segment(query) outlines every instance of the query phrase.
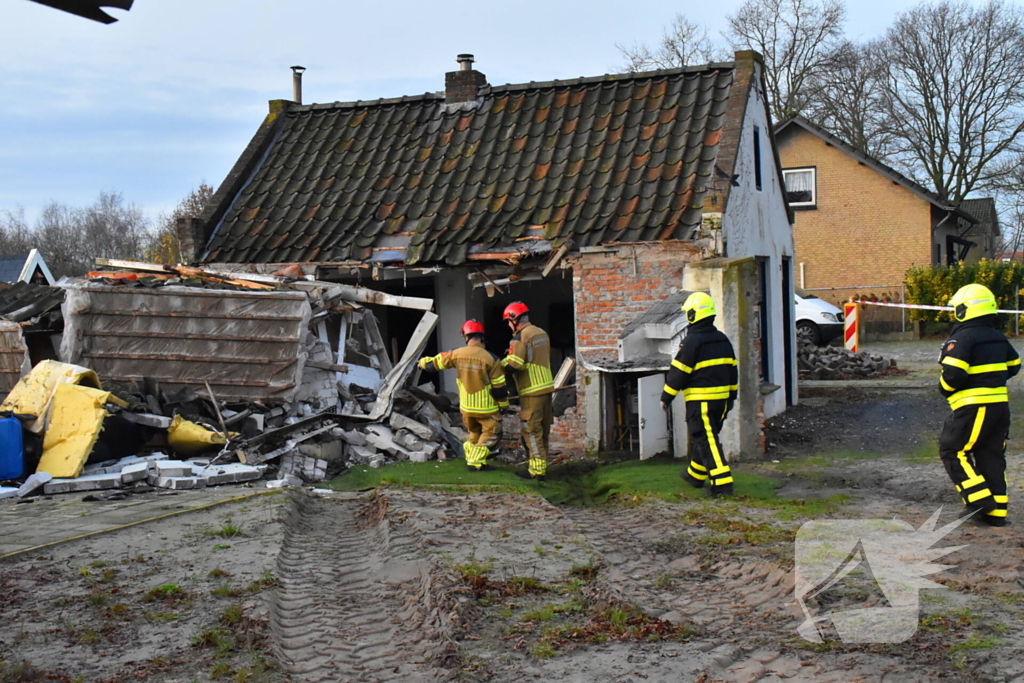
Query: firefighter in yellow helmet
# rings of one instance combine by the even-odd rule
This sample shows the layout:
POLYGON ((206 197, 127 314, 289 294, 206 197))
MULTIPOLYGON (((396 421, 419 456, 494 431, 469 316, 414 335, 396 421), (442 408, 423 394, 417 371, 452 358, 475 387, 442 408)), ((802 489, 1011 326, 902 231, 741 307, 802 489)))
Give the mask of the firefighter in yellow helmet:
POLYGON ((956 323, 949 338, 943 345, 939 361, 941 366, 940 391, 948 400, 953 412, 945 421, 940 439, 940 456, 967 509, 983 511, 982 520, 993 526, 1005 526, 1008 504, 1005 451, 1010 422, 1006 382, 1020 371, 1020 356, 1003 334, 995 328, 997 305, 993 293, 982 285, 970 284, 957 291, 949 300, 956 323))
POLYGON ((550 429, 553 423, 552 395, 553 389, 553 379, 550 365, 551 349, 550 339, 546 332, 530 322, 528 307, 521 302, 513 302, 506 307, 502 316, 508 323, 514 335, 507 354, 502 361, 503 365, 513 370, 519 396, 522 440, 528 452, 528 468, 518 470, 514 473, 521 478, 543 480, 546 475, 550 429))
POLYGON ((689 465, 679 475, 692 486, 700 489, 707 481, 711 496, 730 495, 733 491, 733 477, 718 436, 724 421, 735 401, 738 389, 738 366, 733 347, 727 336, 713 326, 716 313, 713 297, 703 292, 695 292, 686 299, 682 306, 689 324, 686 334, 668 373, 661 397, 662 406, 666 408, 681 392, 686 403, 686 420, 691 449, 689 465))
POLYGON ((485 463, 491 449, 499 440, 500 410, 509 406, 504 369, 498 359, 486 349, 484 341, 484 325, 476 320, 467 320, 462 327, 462 333, 467 343, 464 347, 432 357, 419 358, 419 367, 424 370, 437 371, 453 368, 457 370, 457 382, 462 420, 470 436, 463 446, 468 471, 477 471, 491 469, 485 463))

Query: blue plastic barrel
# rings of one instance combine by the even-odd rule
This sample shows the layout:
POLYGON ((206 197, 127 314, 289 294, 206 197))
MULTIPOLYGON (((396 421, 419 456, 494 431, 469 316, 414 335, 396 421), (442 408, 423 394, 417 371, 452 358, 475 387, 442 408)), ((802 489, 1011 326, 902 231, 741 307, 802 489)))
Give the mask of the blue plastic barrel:
POLYGON ((12 416, 10 417, 0 417, 0 480, 20 478, 24 474, 23 451, 22 428, 19 420, 12 416))

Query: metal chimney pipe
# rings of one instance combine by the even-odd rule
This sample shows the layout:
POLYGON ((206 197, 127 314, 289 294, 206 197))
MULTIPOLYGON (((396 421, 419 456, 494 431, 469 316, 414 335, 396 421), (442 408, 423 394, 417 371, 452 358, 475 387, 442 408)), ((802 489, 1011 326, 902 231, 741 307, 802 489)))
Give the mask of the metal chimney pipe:
POLYGON ((457 61, 460 65, 460 71, 468 71, 472 70, 472 66, 474 62, 474 55, 470 54, 459 54, 457 57, 457 61))
POLYGON ((293 72, 293 101, 298 104, 302 104, 302 75, 306 68, 302 66, 292 66, 291 68, 293 72))

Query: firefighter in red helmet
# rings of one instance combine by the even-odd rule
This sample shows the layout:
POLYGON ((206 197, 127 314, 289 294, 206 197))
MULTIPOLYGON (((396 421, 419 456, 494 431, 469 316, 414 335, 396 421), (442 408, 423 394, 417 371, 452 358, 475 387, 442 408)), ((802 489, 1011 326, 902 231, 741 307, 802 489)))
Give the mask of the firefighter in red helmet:
POLYGON ((422 370, 437 371, 454 368, 457 373, 457 382, 462 420, 470 436, 463 446, 468 471, 491 469, 485 463, 491 449, 497 444, 499 437, 499 411, 509 405, 504 369, 500 361, 486 349, 484 341, 485 330, 482 323, 472 319, 464 323, 461 330, 466 342, 466 346, 431 357, 420 358, 418 365, 422 370))
POLYGON ((523 478, 542 480, 546 474, 550 428, 553 422, 552 403, 553 381, 550 363, 551 349, 550 339, 546 332, 530 322, 528 307, 521 302, 513 302, 505 308, 503 316, 510 326, 514 335, 502 364, 514 371, 520 404, 521 435, 529 456, 528 468, 514 473, 523 478))

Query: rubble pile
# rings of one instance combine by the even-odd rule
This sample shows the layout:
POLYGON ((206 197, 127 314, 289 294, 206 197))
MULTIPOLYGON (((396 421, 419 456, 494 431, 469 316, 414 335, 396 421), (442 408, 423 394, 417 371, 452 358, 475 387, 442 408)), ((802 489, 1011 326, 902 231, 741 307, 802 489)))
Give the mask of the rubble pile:
POLYGON ((280 488, 323 481, 357 465, 377 468, 399 461, 423 462, 459 457, 467 435, 459 426, 457 396, 436 393, 432 384, 416 385, 415 363, 437 321, 432 300, 390 296, 361 288, 292 277, 223 275, 190 268, 118 263, 118 270, 93 272, 84 280, 67 284, 66 333, 61 349, 65 363, 44 359, 23 376, 0 406, 0 419, 19 421, 23 437, 3 471, 10 478, 0 483, 0 499, 92 491, 101 499, 161 490, 175 491, 264 480, 263 487, 280 488), (400 360, 389 358, 374 315, 365 303, 419 309, 423 316, 400 360))
POLYGON ((896 367, 896 360, 861 352, 852 352, 842 348, 830 346, 819 347, 806 337, 800 336, 798 343, 798 370, 801 379, 820 380, 833 380, 875 377, 885 374, 892 368, 896 367))

